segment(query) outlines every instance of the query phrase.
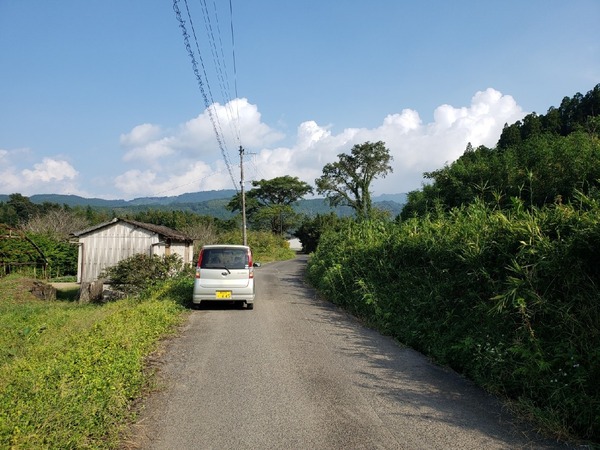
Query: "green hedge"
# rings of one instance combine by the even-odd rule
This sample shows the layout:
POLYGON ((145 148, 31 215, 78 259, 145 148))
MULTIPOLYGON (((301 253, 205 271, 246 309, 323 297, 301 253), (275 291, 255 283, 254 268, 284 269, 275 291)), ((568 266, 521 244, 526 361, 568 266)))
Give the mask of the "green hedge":
POLYGON ((495 210, 478 203, 445 214, 437 213, 422 219, 412 219, 398 224, 378 222, 354 223, 337 233, 325 233, 309 264, 308 275, 313 284, 331 300, 349 309, 386 333, 467 375, 492 392, 517 400, 559 433, 600 441, 600 271, 597 261, 600 250, 600 209, 595 201, 582 197, 577 205, 557 205, 539 210, 526 210, 517 201, 510 211, 495 210))

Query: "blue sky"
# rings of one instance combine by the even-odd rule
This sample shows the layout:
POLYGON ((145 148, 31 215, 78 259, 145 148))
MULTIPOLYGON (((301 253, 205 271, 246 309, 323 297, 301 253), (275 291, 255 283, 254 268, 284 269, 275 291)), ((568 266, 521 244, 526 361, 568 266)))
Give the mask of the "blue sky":
MULTIPOLYGON (((550 106, 558 106, 563 97, 590 91, 600 80, 600 0, 474 0, 440 1, 375 0, 371 1, 277 0, 232 1, 235 47, 231 39, 229 0, 187 0, 201 51, 193 47, 204 63, 203 85, 210 93, 208 110, 200 92, 171 0, 0 0, 0 194, 60 193, 112 199, 161 196, 216 189, 231 189, 239 179, 238 146, 246 149, 245 170, 247 180, 293 175, 313 185, 326 163, 337 160, 337 155, 362 142, 384 140, 394 158, 392 174, 373 183, 374 194, 407 192, 421 187, 423 172, 439 168, 461 156, 467 144, 494 146, 505 123, 512 123, 533 111, 543 115, 550 106), (201 5, 206 4, 218 57, 213 59, 201 5), (222 132, 224 158, 215 135, 211 116, 222 132)), ((179 2, 188 33, 193 34, 183 1, 179 2)))

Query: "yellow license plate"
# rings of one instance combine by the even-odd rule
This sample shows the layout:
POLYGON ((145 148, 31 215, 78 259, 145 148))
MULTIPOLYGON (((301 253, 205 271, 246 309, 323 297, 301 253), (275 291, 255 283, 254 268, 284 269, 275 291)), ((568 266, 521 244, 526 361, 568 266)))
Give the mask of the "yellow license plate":
POLYGON ((216 299, 231 299, 231 291, 216 291, 216 299))

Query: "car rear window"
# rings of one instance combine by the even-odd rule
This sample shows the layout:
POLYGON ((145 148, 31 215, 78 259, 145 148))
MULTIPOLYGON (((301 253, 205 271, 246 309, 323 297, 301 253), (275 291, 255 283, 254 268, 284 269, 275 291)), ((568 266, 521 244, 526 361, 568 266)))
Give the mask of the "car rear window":
POLYGON ((216 248, 204 249, 201 264, 201 268, 218 268, 241 269, 248 268, 248 255, 246 249, 216 248))

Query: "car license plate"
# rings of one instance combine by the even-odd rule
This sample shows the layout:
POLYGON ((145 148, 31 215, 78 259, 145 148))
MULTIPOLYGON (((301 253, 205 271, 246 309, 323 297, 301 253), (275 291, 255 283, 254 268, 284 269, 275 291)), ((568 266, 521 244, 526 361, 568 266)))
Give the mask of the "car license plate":
POLYGON ((231 291, 216 291, 216 299, 231 299, 231 291))

